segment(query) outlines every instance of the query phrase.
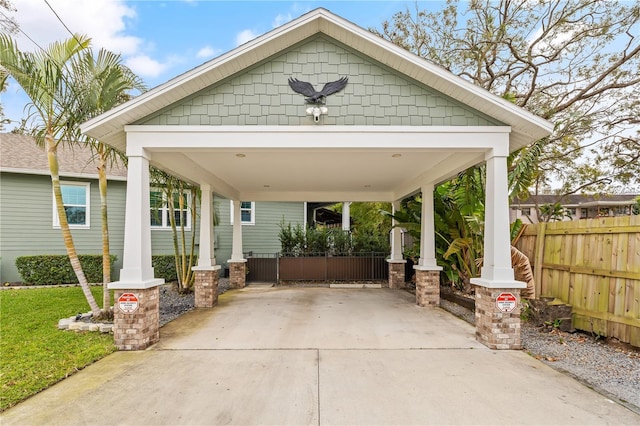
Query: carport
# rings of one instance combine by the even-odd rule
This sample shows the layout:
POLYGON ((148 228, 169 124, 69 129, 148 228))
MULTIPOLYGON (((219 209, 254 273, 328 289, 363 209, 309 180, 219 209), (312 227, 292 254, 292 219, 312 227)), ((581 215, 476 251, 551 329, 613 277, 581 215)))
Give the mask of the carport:
MULTIPOLYGON (((159 279, 155 279, 151 263, 149 184, 149 163, 200 186, 202 192, 199 255, 196 278, 196 305, 203 308, 215 305, 219 266, 215 258, 212 197, 223 197, 234 201, 233 251, 229 261, 232 285, 242 288, 245 275, 240 214, 240 201, 390 201, 396 209, 401 199, 421 191, 423 198, 421 252, 416 271, 416 303, 421 306, 439 305, 439 273, 435 253, 433 214, 433 186, 476 164, 486 162, 485 252, 481 278, 475 279, 477 304, 482 313, 477 326, 477 339, 493 349, 519 348, 519 308, 505 313, 496 308, 496 299, 505 293, 517 297, 524 284, 515 281, 510 261, 507 168, 508 154, 550 133, 553 125, 493 95, 323 9, 317 9, 165 83, 81 126, 84 133, 126 152, 128 159, 128 178, 123 265, 119 281, 110 284, 117 294, 133 293, 138 301, 134 313, 116 309, 115 341, 120 350, 142 349, 158 340, 157 313, 159 279), (287 84, 290 77, 310 82, 317 89, 344 76, 350 79, 344 90, 326 97, 322 115, 315 121, 309 104, 287 84), (313 179, 321 173, 326 179, 313 179)), ((392 289, 405 279, 398 229, 392 235, 392 252, 389 262, 389 285, 392 289)))

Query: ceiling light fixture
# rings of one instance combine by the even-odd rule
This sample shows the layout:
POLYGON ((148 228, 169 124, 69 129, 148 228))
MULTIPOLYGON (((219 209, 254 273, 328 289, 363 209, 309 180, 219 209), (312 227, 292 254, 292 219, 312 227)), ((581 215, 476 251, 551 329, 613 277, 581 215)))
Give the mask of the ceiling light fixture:
POLYGON ((241 153, 237 153, 235 156, 239 158, 245 158, 246 156, 246 155, 241 153))
POLYGON ((396 153, 397 154, 393 154, 392 157, 394 158, 398 158, 402 156, 402 154, 396 153))

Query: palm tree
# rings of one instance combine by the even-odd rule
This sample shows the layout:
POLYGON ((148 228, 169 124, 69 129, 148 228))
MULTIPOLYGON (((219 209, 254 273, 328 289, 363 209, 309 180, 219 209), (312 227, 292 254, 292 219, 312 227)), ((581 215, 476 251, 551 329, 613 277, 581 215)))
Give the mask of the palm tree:
POLYGON ((31 116, 37 119, 38 124, 34 135, 38 143, 46 147, 56 207, 65 246, 72 267, 92 311, 99 312, 100 310, 91 292, 77 254, 66 216, 60 183, 57 150, 59 145, 65 141, 80 141, 79 124, 83 115, 81 94, 70 79, 69 62, 89 47, 90 39, 84 36, 74 36, 64 41, 53 43, 45 49, 37 52, 22 52, 8 35, 0 33, 0 64, 3 70, 0 74, 0 87, 10 75, 22 88, 30 99, 29 111, 31 116))
MULTIPOLYGON (((90 49, 73 58, 71 65, 76 87, 81 88, 84 117, 78 117, 82 122, 106 111, 131 98, 130 91, 135 90, 143 91, 147 89, 141 79, 137 76, 127 67, 121 64, 121 56, 101 48, 96 57, 90 49)), ((98 165, 99 188, 101 205, 103 271, 103 310, 101 315, 108 315, 108 308, 111 304, 110 292, 107 285, 111 280, 111 265, 108 224, 107 193, 107 168, 117 162, 126 164, 126 155, 115 149, 92 138, 88 138, 89 145, 97 157, 98 165)))

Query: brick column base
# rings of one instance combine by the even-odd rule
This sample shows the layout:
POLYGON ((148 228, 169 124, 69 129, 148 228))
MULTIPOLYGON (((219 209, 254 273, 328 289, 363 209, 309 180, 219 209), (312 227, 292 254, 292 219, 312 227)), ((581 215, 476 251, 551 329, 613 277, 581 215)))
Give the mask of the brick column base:
POLYGON ((246 279, 246 261, 239 262, 235 262, 229 261, 229 282, 231 288, 239 289, 245 287, 246 279))
POLYGON ((113 327, 115 345, 120 350, 141 350, 145 349, 159 340, 159 287, 157 286, 151 288, 126 290, 120 289, 115 290, 114 329, 113 327), (119 299, 124 293, 133 294, 138 303, 131 302, 127 305, 120 303, 119 299))
POLYGON ((218 269, 212 270, 194 270, 195 274, 194 290, 195 294, 195 308, 209 308, 214 306, 217 304, 218 296, 219 266, 218 269))
POLYGON ((415 269, 416 279, 416 304, 422 307, 429 306, 438 307, 440 302, 440 271, 436 270, 427 270, 415 269))
POLYGON ((394 289, 403 289, 405 286, 405 269, 406 261, 402 260, 388 260, 389 271, 388 284, 389 288, 394 289))
POLYGON ((520 313, 521 309, 520 304, 520 289, 516 288, 492 288, 477 286, 475 288, 475 297, 476 339, 490 349, 521 349, 521 326, 520 313), (498 308, 497 297, 503 293, 509 293, 516 297, 515 307, 512 312, 505 312, 498 308))

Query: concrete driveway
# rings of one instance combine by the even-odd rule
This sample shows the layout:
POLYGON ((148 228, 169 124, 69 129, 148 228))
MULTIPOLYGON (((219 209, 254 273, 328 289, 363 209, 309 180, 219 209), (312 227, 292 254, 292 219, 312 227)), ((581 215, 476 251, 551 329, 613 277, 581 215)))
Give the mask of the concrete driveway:
POLYGON ((640 424, 639 416, 519 351, 491 351, 475 341, 473 327, 442 310, 416 307, 414 297, 403 291, 386 290, 288 289, 247 288, 226 293, 214 309, 192 311, 162 328, 160 342, 146 351, 115 353, 4 413, 0 418, 2 425, 19 424, 217 425, 226 424, 321 425, 428 424, 640 424))

